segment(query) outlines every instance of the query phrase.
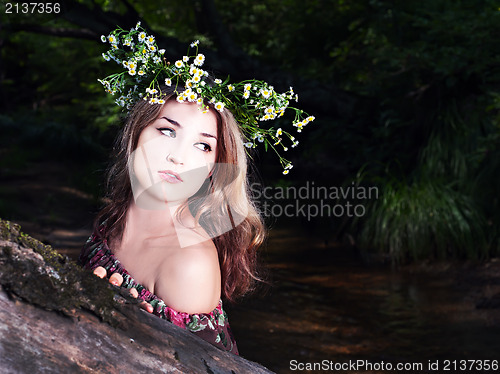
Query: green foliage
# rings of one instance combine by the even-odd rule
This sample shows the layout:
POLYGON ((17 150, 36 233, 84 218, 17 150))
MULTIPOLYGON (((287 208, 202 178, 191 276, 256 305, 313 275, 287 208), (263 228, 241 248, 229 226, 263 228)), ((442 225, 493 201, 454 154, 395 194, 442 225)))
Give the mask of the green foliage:
POLYGON ((389 253, 396 260, 449 256, 479 258, 498 254, 500 223, 498 212, 500 207, 497 197, 498 183, 499 109, 498 103, 499 71, 498 39, 490 37, 500 31, 500 12, 496 2, 448 1, 399 2, 371 1, 352 18, 349 28, 351 32, 332 53, 337 62, 335 66, 346 80, 345 88, 363 95, 380 98, 370 131, 366 130, 366 123, 355 129, 365 134, 361 138, 374 148, 364 147, 360 150, 370 162, 363 166, 372 177, 371 182, 380 186, 382 199, 370 204, 367 217, 352 223, 351 230, 359 235, 363 248, 374 248, 389 253), (393 178, 395 174, 400 175, 399 181, 393 178))
POLYGON ((370 201, 367 209, 370 214, 360 227, 360 235, 361 245, 366 248, 375 248, 381 252, 388 252, 394 261, 400 261, 443 258, 451 257, 458 258, 484 258, 488 255, 487 250, 487 235, 485 231, 484 217, 471 196, 440 180, 426 179, 410 182, 392 177, 382 179, 380 199, 370 201))
POLYGON ((293 72, 297 75, 302 75, 312 78, 330 79, 332 75, 332 60, 328 55, 328 51, 335 46, 338 40, 340 28, 337 23, 344 14, 339 10, 345 7, 337 1, 322 2, 318 1, 278 0, 235 0, 233 1, 216 1, 217 8, 224 23, 231 32, 231 36, 248 54, 268 63, 276 65, 293 72))

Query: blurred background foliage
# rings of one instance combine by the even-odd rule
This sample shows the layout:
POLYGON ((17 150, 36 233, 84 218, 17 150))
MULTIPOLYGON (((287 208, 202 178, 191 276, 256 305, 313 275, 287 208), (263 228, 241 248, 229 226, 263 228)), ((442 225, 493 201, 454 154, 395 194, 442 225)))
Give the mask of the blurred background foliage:
MULTIPOLYGON (((4 174, 38 159, 64 159, 82 166, 83 170, 103 169, 123 115, 105 94, 97 79, 113 72, 115 67, 104 62, 100 54, 106 50, 99 37, 117 26, 132 27, 140 18, 174 59, 183 53, 189 42, 200 38, 209 65, 234 79, 265 78, 278 88, 295 87, 301 106, 318 118, 298 137, 302 144, 287 155, 297 165, 286 178, 280 178, 279 164, 273 155, 261 154, 255 160, 267 185, 303 185, 308 180, 316 180, 316 185, 337 186, 355 181, 359 186, 379 186, 379 198, 364 202, 367 214, 356 219, 341 218, 328 220, 328 231, 336 230, 337 240, 348 233, 362 249, 389 254, 394 261, 445 258, 486 258, 500 254, 499 172, 500 162, 500 11, 497 0, 411 0, 405 1, 347 0, 211 0, 181 1, 67 0, 60 16, 5 14, 6 1, 2 1, 0 36, 0 135, 0 166, 4 174)), ((101 173, 88 173, 80 179, 80 187, 96 195, 100 194, 101 173)))

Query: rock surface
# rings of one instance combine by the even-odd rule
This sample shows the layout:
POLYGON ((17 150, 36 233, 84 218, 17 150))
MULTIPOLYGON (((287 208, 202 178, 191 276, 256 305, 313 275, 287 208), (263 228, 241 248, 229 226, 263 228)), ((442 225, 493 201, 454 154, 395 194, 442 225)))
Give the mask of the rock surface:
POLYGON ((0 339, 0 373, 59 373, 63 372, 80 373, 141 373, 145 372, 176 373, 271 373, 261 365, 216 348, 188 332, 166 321, 142 311, 133 299, 121 296, 106 282, 81 269, 73 262, 36 240, 20 232, 19 226, 0 219, 0 339))

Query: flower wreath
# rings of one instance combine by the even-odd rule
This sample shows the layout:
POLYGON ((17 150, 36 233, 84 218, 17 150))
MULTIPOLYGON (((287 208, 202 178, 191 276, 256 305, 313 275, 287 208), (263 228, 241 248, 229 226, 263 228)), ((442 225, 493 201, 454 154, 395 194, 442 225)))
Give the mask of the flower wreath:
POLYGON ((299 101, 291 86, 289 91, 279 94, 267 82, 256 80, 248 80, 230 84, 228 79, 215 79, 213 84, 208 78, 208 72, 202 69, 206 57, 198 51, 199 40, 191 43, 186 56, 172 64, 164 57, 165 50, 157 48, 154 35, 148 35, 138 22, 135 28, 128 31, 118 27, 107 36, 101 35, 102 43, 110 42, 111 49, 101 55, 107 61, 112 60, 125 68, 122 72, 116 73, 99 80, 108 93, 121 95, 115 100, 117 105, 129 109, 139 99, 147 100, 152 104, 165 104, 160 90, 161 85, 174 86, 178 102, 197 102, 205 112, 209 109, 205 99, 217 110, 222 112, 226 107, 232 112, 246 139, 244 145, 248 148, 255 148, 258 142, 263 143, 267 152, 269 146, 276 152, 284 169, 283 174, 287 175, 292 166, 291 162, 282 157, 276 147, 281 146, 285 152, 289 149, 281 142, 285 136, 291 141, 291 147, 297 146, 298 141, 286 130, 260 127, 260 122, 271 120, 282 116, 287 108, 295 111, 295 118, 292 123, 299 133, 309 122, 314 120, 314 116, 309 116, 301 110, 289 106, 290 100, 299 101), (190 55, 192 47, 196 52, 190 55))

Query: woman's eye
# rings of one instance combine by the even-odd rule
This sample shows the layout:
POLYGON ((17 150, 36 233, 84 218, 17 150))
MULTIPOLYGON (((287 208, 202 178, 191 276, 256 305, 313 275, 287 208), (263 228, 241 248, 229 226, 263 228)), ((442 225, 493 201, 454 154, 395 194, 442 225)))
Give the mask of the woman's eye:
POLYGON ((196 147, 205 152, 210 152, 212 149, 209 144, 205 143, 196 143, 195 146, 196 147))
POLYGON ((168 136, 172 138, 175 138, 176 136, 176 131, 170 128, 159 128, 158 130, 164 135, 168 136))

